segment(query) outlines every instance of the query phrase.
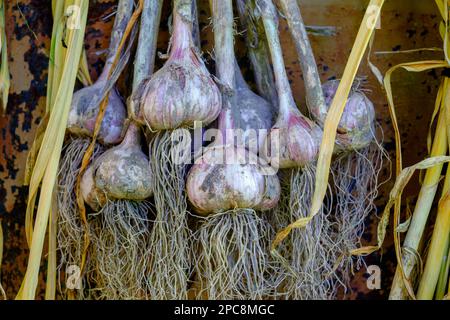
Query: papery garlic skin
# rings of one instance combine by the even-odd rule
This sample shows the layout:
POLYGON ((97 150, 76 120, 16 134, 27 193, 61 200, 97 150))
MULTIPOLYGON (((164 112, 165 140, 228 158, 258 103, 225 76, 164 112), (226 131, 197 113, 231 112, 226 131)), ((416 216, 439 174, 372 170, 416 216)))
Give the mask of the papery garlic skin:
POLYGON ((255 155, 250 154, 250 152, 244 148, 236 147, 230 145, 222 146, 213 146, 206 149, 202 157, 198 159, 190 171, 187 178, 186 187, 189 200, 198 214, 206 215, 241 208, 249 208, 267 210, 276 205, 279 197, 279 184, 278 179, 271 179, 268 183, 265 177, 261 172, 257 164, 250 163, 247 159, 256 159, 255 155), (269 190, 266 190, 268 184, 269 190))
POLYGON ((149 127, 154 130, 166 130, 175 129, 181 127, 192 127, 195 121, 202 121, 206 126, 216 119, 220 112, 221 106, 221 95, 218 88, 205 69, 200 63, 196 64, 192 60, 187 58, 180 61, 173 61, 169 62, 152 77, 147 83, 141 104, 145 120, 149 127))
POLYGON ((316 160, 317 158, 323 133, 320 127, 296 110, 292 108, 286 115, 280 117, 272 128, 260 152, 260 154, 270 162, 273 167, 284 169, 304 166, 316 160))
POLYGON ((92 165, 87 168, 87 169, 83 175, 81 180, 80 187, 81 193, 84 200, 94 211, 99 211, 106 203, 106 197, 105 193, 98 189, 95 184, 94 177, 94 169, 92 165))
POLYGON ((146 82, 141 99, 141 108, 145 121, 151 130, 170 130, 182 127, 192 127, 195 121, 202 121, 205 126, 209 124, 217 118, 222 107, 222 101, 221 92, 213 80, 195 48, 192 38, 192 21, 190 17, 190 4, 182 2, 175 4, 173 33, 171 41, 172 45, 169 58, 163 67, 159 70, 146 82))
POLYGON ((94 162, 95 176, 95 183, 96 187, 105 192, 110 199, 144 200, 152 195, 152 174, 150 169, 148 157, 142 151, 138 142, 139 129, 133 123, 128 130, 125 138, 121 144, 105 152, 94 162))
MULTIPOLYGON (((99 105, 101 102, 101 94, 103 89, 106 84, 105 80, 100 80, 93 85, 79 90, 74 93, 68 119, 67 126, 68 131, 75 135, 87 136, 91 137, 94 131, 96 119, 99 111, 99 105)), ((124 104, 116 89, 114 87, 109 94, 108 103, 99 133, 98 138, 99 142, 106 145, 119 143, 122 138, 122 133, 126 116, 126 109, 124 104)))
POLYGON ((265 190, 263 196, 263 198, 261 202, 255 209, 262 211, 270 210, 276 207, 280 199, 281 192, 281 188, 279 179, 276 174, 264 175, 265 183, 265 190))
POLYGON ((238 120, 235 124, 238 128, 243 130, 242 140, 240 146, 242 146, 254 153, 258 153, 259 148, 262 146, 273 123, 273 108, 270 103, 250 90, 250 89, 244 80, 238 65, 235 72, 236 84, 236 97, 235 101, 237 110, 239 110, 239 115, 238 120))
MULTIPOLYGON (((353 148, 359 149, 368 145, 374 138, 375 109, 373 104, 367 96, 356 86, 354 86, 347 100, 338 128, 338 132, 342 135, 340 138, 344 143, 349 145, 353 148)), ((340 82, 340 80, 332 80, 323 84, 323 88, 326 106, 329 108, 334 98, 340 82)), ((324 123, 325 119, 318 119, 320 121, 324 123)))

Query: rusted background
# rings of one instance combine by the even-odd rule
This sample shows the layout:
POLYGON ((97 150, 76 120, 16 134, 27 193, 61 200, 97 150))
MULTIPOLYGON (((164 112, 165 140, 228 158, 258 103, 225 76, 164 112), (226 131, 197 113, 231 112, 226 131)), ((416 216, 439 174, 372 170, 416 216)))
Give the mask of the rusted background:
MULTIPOLYGON (((7 113, 0 116, 0 219, 3 226, 5 244, 1 280, 9 298, 15 297, 26 267, 28 250, 26 245, 23 224, 26 205, 27 188, 22 185, 27 152, 31 146, 37 126, 43 113, 45 103, 48 56, 52 24, 50 0, 6 0, 6 16, 10 69, 12 84, 7 113)), ((418 53, 376 54, 376 51, 395 51, 426 47, 442 47, 438 31, 439 15, 433 1, 407 0, 401 1, 387 1, 381 18, 381 29, 377 31, 371 60, 383 73, 391 66, 400 62, 441 57, 441 53, 422 52, 418 53)), ((340 77, 350 51, 368 0, 299 0, 307 25, 337 26, 337 35, 333 37, 311 36, 312 44, 323 80, 340 77)), ((410 165, 424 157, 426 150, 426 135, 439 80, 439 72, 415 74, 399 71, 392 79, 403 142, 404 165, 410 165)), ((86 47, 92 75, 94 79, 101 69, 104 56, 101 51, 107 46, 112 19, 107 16, 114 11, 115 1, 98 0, 91 1, 89 15, 86 47)), ((382 290, 367 290, 365 270, 361 270, 354 278, 352 290, 345 295, 345 299, 375 299, 386 298, 395 266, 391 237, 389 236, 382 251, 367 258, 368 263, 380 265, 382 269, 382 290)), ((376 106, 378 119, 384 130, 384 144, 392 156, 394 141, 385 96, 380 86, 370 72, 364 60, 359 72, 360 76, 368 75, 368 88, 372 91, 370 95, 376 106)), ((304 106, 304 93, 302 77, 292 41, 287 31, 286 24, 282 22, 281 29, 286 63, 297 103, 304 106)), ((203 50, 211 48, 212 36, 208 18, 209 10, 206 0, 199 0, 203 50)), ((165 53, 168 36, 167 19, 169 6, 166 2, 158 45, 160 51, 165 53)), ((375 231, 377 220, 375 214, 368 222, 365 241, 373 243, 376 239, 375 231)), ((381 213, 393 181, 389 180, 381 189, 377 204, 381 213)), ((243 65, 248 65, 242 40, 238 42, 238 54, 243 65)), ((418 185, 417 180, 408 187, 405 196, 410 197, 417 193, 418 185)), ((385 179, 390 171, 388 163, 383 174, 385 179)), ((164 62, 157 58, 157 66, 164 62)))

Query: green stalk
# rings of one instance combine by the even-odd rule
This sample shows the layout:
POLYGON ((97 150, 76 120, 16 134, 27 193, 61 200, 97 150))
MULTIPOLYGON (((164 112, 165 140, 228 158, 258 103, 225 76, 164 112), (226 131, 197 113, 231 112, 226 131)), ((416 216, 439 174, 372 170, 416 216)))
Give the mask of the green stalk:
MULTIPOLYGON (((30 182, 27 212, 27 217, 32 217, 39 186, 41 185, 46 188, 40 193, 34 228, 30 233, 30 250, 26 274, 16 299, 30 300, 35 298, 45 236, 52 204, 53 192, 57 176, 59 163, 68 115, 72 98, 82 50, 88 9, 88 0, 74 0, 72 4, 80 9, 80 29, 68 30, 67 39, 67 54, 62 72, 61 81, 55 99, 55 105, 50 108, 49 124, 45 132, 30 182)), ((56 24, 62 21, 55 21, 56 24)))
MULTIPOLYGON (((433 201, 435 197, 441 176, 443 165, 441 164, 427 169, 425 176, 416 204, 407 234, 402 247, 409 249, 403 251, 402 262, 405 277, 409 279, 416 265, 416 260, 415 256, 411 251, 418 251, 422 237, 428 218, 433 201)), ((445 114, 444 109, 444 105, 439 117, 430 157, 446 155, 448 149, 445 114)), ((402 272, 398 265, 396 271, 391 289, 389 299, 394 300, 402 300, 408 298, 408 293, 404 284, 402 272)))
POLYGON ((326 106, 320 79, 319 73, 314 55, 298 4, 296 0, 278 0, 281 6, 289 27, 290 32, 294 41, 304 78, 304 83, 306 95, 306 101, 308 109, 317 119, 325 119, 328 111, 326 106))
POLYGON ((138 43, 134 67, 133 88, 137 88, 141 81, 153 73, 154 63, 156 54, 158 33, 162 7, 162 0, 145 0, 143 10, 141 16, 140 30, 139 34, 138 43))
MULTIPOLYGON (((438 281, 441 267, 444 257, 447 252, 447 245, 450 232, 450 170, 447 170, 446 176, 442 193, 443 193, 439 203, 438 210, 432 237, 424 271, 419 286, 417 298, 423 300, 430 300, 433 298, 438 281)), ((447 144, 450 144, 449 136, 450 122, 450 94, 448 94, 449 83, 449 79, 445 77, 444 87, 448 90, 444 90, 443 105, 443 109, 440 111, 445 115, 446 122, 447 144)))
POLYGON ((448 283, 450 268, 450 233, 448 236, 447 243, 447 247, 446 254, 443 259, 440 273, 436 291, 436 299, 438 300, 442 300, 446 294, 446 288, 448 283))
POLYGON ((417 297, 420 300, 429 300, 433 299, 435 291, 439 278, 441 266, 445 255, 447 252, 448 237, 450 233, 450 170, 448 170, 444 184, 443 195, 439 203, 438 212, 428 253, 424 271, 421 277, 417 297))
POLYGON ((275 83, 275 80, 271 65, 270 51, 268 45, 263 23, 259 16, 255 0, 237 0, 237 7, 241 23, 247 31, 245 37, 248 50, 248 53, 252 66, 256 84, 259 94, 272 104, 274 107, 278 105, 278 96, 275 83))

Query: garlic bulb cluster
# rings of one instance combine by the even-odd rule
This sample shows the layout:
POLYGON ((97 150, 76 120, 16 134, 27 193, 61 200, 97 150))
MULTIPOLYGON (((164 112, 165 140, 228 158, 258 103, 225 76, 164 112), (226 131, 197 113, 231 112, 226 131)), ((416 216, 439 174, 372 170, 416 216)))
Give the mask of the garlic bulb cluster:
POLYGON ((277 176, 264 175, 258 165, 253 163, 249 159, 256 160, 256 156, 244 148, 231 145, 212 145, 205 150, 203 156, 199 158, 189 172, 186 185, 188 197, 196 212, 203 215, 207 215, 213 213, 224 212, 238 208, 250 208, 263 211, 271 209, 276 206, 280 195, 280 185, 277 176))
POLYGON ((195 121, 202 121, 205 126, 209 124, 217 118, 221 109, 221 92, 211 77, 202 60, 194 46, 192 36, 192 24, 190 12, 191 6, 182 6, 183 1, 177 1, 174 7, 174 27, 172 39, 172 45, 169 58, 165 65, 149 79, 145 85, 141 99, 141 107, 145 121, 152 130, 168 130, 183 127, 192 127, 195 121))
MULTIPOLYGON (((348 99, 338 127, 339 139, 343 143, 357 149, 367 146, 374 138, 374 130, 375 112, 373 103, 369 99, 358 87, 358 85, 354 85, 348 99)), ((338 80, 332 80, 322 84, 326 105, 329 108, 336 94, 340 81, 338 80)), ((325 119, 318 119, 320 121, 324 123, 325 119)))
POLYGON ((152 174, 149 165, 148 157, 143 153, 140 147, 140 134, 139 129, 135 124, 131 123, 121 144, 107 151, 97 158, 92 165, 85 173, 82 180, 81 185, 82 194, 86 203, 87 203, 95 210, 104 205, 105 199, 124 199, 137 201, 146 199, 152 195, 152 174))
MULTIPOLYGON (((96 119, 99 111, 99 107, 103 90, 106 84, 105 75, 105 70, 102 75, 96 83, 91 86, 82 89, 74 93, 70 110, 67 127, 68 131, 75 135, 82 136, 92 136, 94 131, 96 119)), ((121 97, 120 97, 116 88, 113 88, 109 94, 108 104, 102 122, 100 131, 98 137, 99 142, 106 145, 120 143, 122 136, 121 136, 126 116, 126 109, 121 97)))

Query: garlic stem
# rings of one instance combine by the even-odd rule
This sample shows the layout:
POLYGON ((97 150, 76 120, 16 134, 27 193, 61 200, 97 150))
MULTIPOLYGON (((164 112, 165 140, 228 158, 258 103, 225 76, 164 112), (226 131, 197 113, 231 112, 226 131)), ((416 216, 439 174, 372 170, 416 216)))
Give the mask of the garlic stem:
POLYGON ((270 52, 267 44, 267 40, 264 31, 264 27, 256 12, 255 0, 237 0, 237 7, 239 16, 241 21, 241 25, 246 29, 245 38, 247 43, 248 53, 252 66, 256 84, 259 94, 268 101, 270 101, 273 107, 278 106, 278 96, 275 84, 274 76, 270 60, 270 52))
POLYGON ((278 92, 279 102, 279 117, 287 117, 289 113, 294 110, 299 112, 296 108, 294 109, 295 103, 286 71, 284 63, 282 50, 279 38, 278 29, 278 22, 276 16, 276 10, 271 0, 260 0, 258 3, 261 10, 264 27, 265 29, 269 47, 271 54, 276 86, 278 92))
POLYGON ((131 145, 140 146, 140 130, 136 122, 132 121, 131 121, 128 127, 124 138, 122 144, 125 145, 131 145))
POLYGON ((161 18, 162 4, 163 0, 145 0, 143 10, 141 15, 141 19, 139 36, 136 57, 134 64, 133 89, 134 91, 136 89, 143 79, 147 77, 153 73, 154 64, 156 53, 159 24, 161 18))
POLYGON ((216 69, 216 73, 222 84, 223 107, 219 119, 219 130, 224 134, 227 129, 232 129, 238 127, 237 121, 239 121, 239 117, 235 102, 235 87, 236 89, 235 68, 234 41, 233 34, 233 9, 231 0, 210 0, 213 19, 215 47, 216 69))
POLYGON ((325 119, 327 112, 327 106, 326 106, 320 78, 317 66, 313 52, 301 14, 300 9, 296 0, 280 0, 279 3, 281 4, 282 10, 287 20, 288 25, 295 44, 301 67, 303 73, 306 96, 306 101, 309 111, 319 119, 325 119))
POLYGON ((133 0, 120 0, 118 4, 117 12, 115 18, 108 50, 108 54, 106 60, 105 65, 101 74, 99 77, 100 80, 106 80, 115 58, 116 53, 119 48, 120 43, 132 14, 133 10, 134 2, 133 0))
POLYGON ((192 2, 191 0, 174 0, 173 17, 173 24, 172 47, 170 54, 170 59, 180 59, 184 57, 186 53, 186 51, 191 49, 193 45, 192 32, 193 27, 192 22, 191 6, 192 2))
POLYGON ((195 46, 198 50, 201 50, 201 46, 200 31, 198 16, 198 9, 197 0, 193 0, 192 3, 192 9, 193 29, 192 33, 193 37, 193 41, 195 46))

